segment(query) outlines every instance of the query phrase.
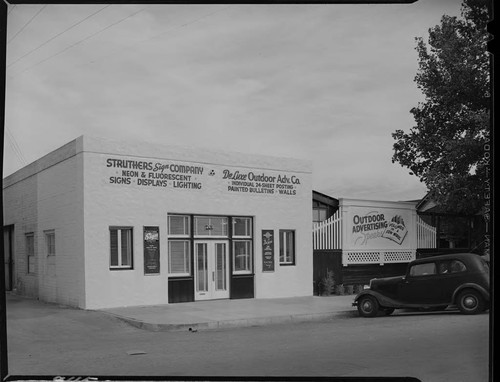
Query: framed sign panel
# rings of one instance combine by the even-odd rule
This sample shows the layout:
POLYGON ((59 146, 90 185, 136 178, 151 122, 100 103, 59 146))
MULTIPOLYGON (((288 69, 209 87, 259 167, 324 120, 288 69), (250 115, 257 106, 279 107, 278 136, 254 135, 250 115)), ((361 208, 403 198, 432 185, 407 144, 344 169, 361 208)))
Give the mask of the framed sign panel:
POLYGON ((144 227, 144 274, 160 274, 160 260, 159 237, 159 227, 144 227))
POLYGON ((263 258, 262 269, 263 272, 275 272, 274 265, 275 261, 274 258, 274 230, 262 230, 262 254, 263 258))

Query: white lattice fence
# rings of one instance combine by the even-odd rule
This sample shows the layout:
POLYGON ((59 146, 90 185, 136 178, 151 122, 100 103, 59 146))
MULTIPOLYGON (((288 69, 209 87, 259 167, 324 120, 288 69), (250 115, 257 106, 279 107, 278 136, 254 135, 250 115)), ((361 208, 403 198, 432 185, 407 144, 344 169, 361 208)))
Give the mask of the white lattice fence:
POLYGON ((404 263, 412 261, 416 258, 416 251, 410 250, 404 250, 402 251, 344 251, 342 255, 343 259, 343 265, 366 264, 373 264, 396 263, 404 263))
POLYGON ((436 228, 426 223, 417 215, 417 248, 436 248, 436 228))
POLYGON ((409 262, 415 259, 416 257, 416 251, 413 251, 410 250, 406 251, 387 251, 383 252, 384 256, 384 262, 387 263, 394 263, 409 262))
POLYGON ((335 214, 328 219, 322 222, 318 223, 313 223, 313 249, 342 249, 341 236, 341 213, 339 209, 335 214))

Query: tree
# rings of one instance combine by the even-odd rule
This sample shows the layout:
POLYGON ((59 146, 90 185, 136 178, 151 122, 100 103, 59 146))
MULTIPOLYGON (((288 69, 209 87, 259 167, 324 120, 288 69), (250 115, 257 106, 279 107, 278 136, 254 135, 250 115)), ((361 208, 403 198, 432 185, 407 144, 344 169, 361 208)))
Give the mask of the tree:
POLYGON ((421 37, 416 39, 419 65, 415 81, 425 97, 425 101, 410 110, 417 124, 408 134, 401 130, 396 130, 392 135, 396 141, 392 160, 411 170, 410 174, 415 175, 426 184, 430 196, 447 212, 470 214, 480 212, 484 202, 484 189, 489 167, 485 157, 485 148, 489 141, 490 115, 490 59, 487 51, 489 11, 489 0, 464 0, 462 7, 462 18, 443 16, 440 24, 429 30, 428 46, 421 37))

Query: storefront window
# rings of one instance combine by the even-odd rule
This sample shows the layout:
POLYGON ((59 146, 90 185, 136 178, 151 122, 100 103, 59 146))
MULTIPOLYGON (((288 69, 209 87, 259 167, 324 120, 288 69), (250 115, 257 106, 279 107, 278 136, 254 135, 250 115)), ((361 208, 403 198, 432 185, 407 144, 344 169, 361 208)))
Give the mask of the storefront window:
POLYGON ((168 215, 168 231, 169 235, 174 236, 190 236, 190 220, 189 216, 179 215, 168 215))
POLYGON ((131 227, 110 227, 110 265, 111 269, 132 269, 132 232, 133 232, 131 227))
POLYGON ((291 230, 280 230, 280 235, 279 239, 280 245, 280 265, 295 265, 295 231, 291 230))
POLYGON ((235 217, 237 218, 233 218, 233 231, 232 233, 233 237, 251 237, 252 233, 252 220, 251 218, 247 218, 235 217))
POLYGON ((217 217, 199 216, 194 217, 194 223, 195 230, 194 235, 197 236, 225 237, 228 236, 228 219, 225 217, 217 217))
MULTIPOLYGON (((197 268, 191 269, 192 258, 194 250, 194 263, 195 267, 201 259, 198 255, 208 239, 216 239, 225 241, 224 245, 231 248, 232 264, 232 273, 236 275, 252 274, 253 270, 253 217, 199 216, 191 215, 168 215, 168 230, 169 234, 168 249, 168 275, 173 276, 192 276, 197 268), (232 228, 230 237, 229 227, 230 223, 232 228), (192 233, 189 228, 192 222, 192 233)), ((202 276, 198 275, 199 282, 202 276)))
POLYGON ((169 274, 175 276, 188 276, 191 274, 190 263, 190 242, 187 240, 171 240, 168 244, 169 247, 168 256, 169 274))
POLYGON ((252 244, 250 240, 240 240, 236 241, 233 241, 233 274, 247 274, 252 272, 252 244))

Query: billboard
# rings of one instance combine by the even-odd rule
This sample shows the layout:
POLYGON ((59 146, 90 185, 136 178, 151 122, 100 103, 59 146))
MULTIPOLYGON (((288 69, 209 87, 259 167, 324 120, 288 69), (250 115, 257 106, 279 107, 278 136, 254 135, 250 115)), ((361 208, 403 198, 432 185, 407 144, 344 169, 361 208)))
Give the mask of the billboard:
POLYGON ((416 233, 414 208, 395 208, 391 206, 384 207, 377 203, 373 203, 373 205, 359 206, 346 206, 345 210, 344 221, 345 242, 344 249, 355 250, 394 250, 415 249, 415 241, 416 233))

